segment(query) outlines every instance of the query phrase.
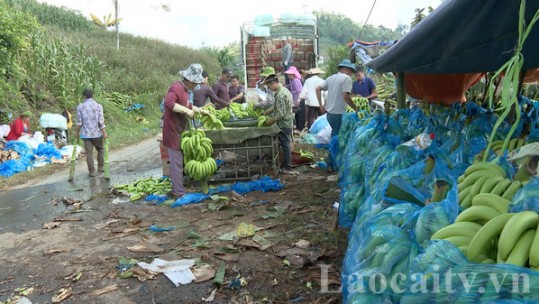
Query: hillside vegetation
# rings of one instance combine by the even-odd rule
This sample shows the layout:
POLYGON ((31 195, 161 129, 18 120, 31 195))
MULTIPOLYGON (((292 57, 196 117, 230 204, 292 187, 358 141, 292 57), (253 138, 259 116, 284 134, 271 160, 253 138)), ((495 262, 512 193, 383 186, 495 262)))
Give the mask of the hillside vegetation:
MULTIPOLYGON (((16 116, 22 111, 29 109, 38 117, 43 112, 60 113, 64 108, 74 114, 76 105, 80 102, 82 89, 90 86, 96 93, 96 99, 103 104, 112 147, 135 142, 146 134, 157 132, 160 113, 159 104, 170 84, 179 78, 178 71, 189 66, 193 62, 201 63, 210 74, 218 74, 220 70, 219 62, 205 52, 192 49, 188 47, 172 45, 162 41, 125 34, 120 34, 120 50, 116 49, 115 37, 114 33, 98 27, 78 13, 61 8, 38 3, 32 0, 0 0, 0 66, 0 109, 11 112, 16 116), (144 108, 128 112, 124 110, 135 103, 144 104, 144 108)), ((33 131, 39 129, 38 118, 32 120, 33 131)))

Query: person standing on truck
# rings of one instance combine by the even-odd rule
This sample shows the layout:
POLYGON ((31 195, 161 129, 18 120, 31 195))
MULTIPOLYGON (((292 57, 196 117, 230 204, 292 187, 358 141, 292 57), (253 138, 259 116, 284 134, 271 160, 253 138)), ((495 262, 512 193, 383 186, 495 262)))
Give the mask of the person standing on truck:
MULTIPOLYGON (((352 83, 351 75, 352 75, 357 71, 355 65, 348 59, 344 59, 338 66, 338 73, 335 74, 329 77, 320 85, 316 89, 316 95, 322 113, 327 112, 327 120, 332 129, 331 134, 331 139, 338 134, 341 126, 342 116, 346 111, 347 105, 357 111, 357 107, 351 99, 352 83), (328 91, 326 102, 324 105, 322 102, 322 97, 321 99, 322 90, 328 91)), ((330 152, 327 159, 328 168, 332 168, 333 164, 330 152)))
POLYGON ((216 95, 220 98, 228 103, 230 102, 229 90, 229 86, 228 82, 231 76, 233 75, 231 70, 228 68, 224 68, 220 77, 216 83, 214 84, 212 88, 216 95))
POLYGON ((167 148, 170 162, 170 176, 172 184, 172 189, 171 193, 176 199, 182 197, 185 193, 185 189, 183 183, 183 156, 180 145, 181 137, 182 132, 189 128, 189 119, 193 118, 195 113, 204 113, 203 109, 189 103, 189 91, 193 90, 197 84, 203 83, 204 79, 202 75, 202 65, 195 63, 178 73, 182 76, 182 79, 175 82, 170 86, 165 97, 164 107, 163 138, 162 142, 164 147, 167 148))
POLYGON ((203 82, 198 87, 194 89, 194 97, 193 104, 198 107, 202 107, 206 105, 209 97, 210 102, 214 104, 216 109, 221 109, 227 107, 230 103, 218 97, 211 87, 208 86, 208 80, 209 74, 205 71, 202 72, 203 82))
MULTIPOLYGON (((283 35, 282 40, 282 45, 283 45, 281 49, 282 55, 282 60, 283 72, 287 71, 289 69, 293 62, 293 58, 292 47, 289 42, 289 38, 283 35)), ((284 84, 288 85, 290 82, 290 80, 287 74, 285 72, 285 77, 286 83, 284 84)))
POLYGON ((293 101, 291 92, 280 84, 277 75, 271 73, 263 82, 275 93, 274 98, 275 101, 273 107, 267 110, 265 114, 270 115, 265 122, 265 125, 270 126, 276 123, 280 130, 278 140, 279 140, 279 144, 283 151, 283 161, 280 172, 293 174, 292 167, 291 146, 292 136, 293 120, 294 118, 291 109, 293 101))
POLYGON ((233 102, 242 104, 245 103, 246 98, 245 97, 245 88, 244 86, 240 84, 239 78, 237 75, 233 75, 230 79, 229 94, 231 104, 233 102))
POLYGON ((259 100, 252 106, 256 109, 258 108, 267 109, 273 106, 274 100, 274 95, 273 91, 269 90, 264 83, 264 81, 268 76, 272 74, 276 74, 274 67, 264 67, 259 75, 260 80, 257 83, 257 90, 265 96, 262 99, 259 94, 259 100))

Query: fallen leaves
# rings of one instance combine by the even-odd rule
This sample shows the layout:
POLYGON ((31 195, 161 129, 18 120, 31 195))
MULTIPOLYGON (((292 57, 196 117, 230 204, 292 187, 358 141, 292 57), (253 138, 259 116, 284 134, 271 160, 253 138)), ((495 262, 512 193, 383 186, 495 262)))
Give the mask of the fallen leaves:
POLYGON ((107 287, 96 290, 91 293, 92 296, 97 296, 116 290, 120 289, 119 288, 118 284, 114 284, 114 285, 107 286, 107 287))
POLYGON ((72 288, 70 287, 66 287, 68 288, 61 288, 58 292, 58 294, 51 299, 52 303, 60 303, 70 297, 73 293, 72 292, 72 288))
POLYGON ((127 247, 127 249, 133 252, 146 253, 161 253, 165 251, 166 250, 156 245, 147 243, 141 243, 133 246, 127 247))

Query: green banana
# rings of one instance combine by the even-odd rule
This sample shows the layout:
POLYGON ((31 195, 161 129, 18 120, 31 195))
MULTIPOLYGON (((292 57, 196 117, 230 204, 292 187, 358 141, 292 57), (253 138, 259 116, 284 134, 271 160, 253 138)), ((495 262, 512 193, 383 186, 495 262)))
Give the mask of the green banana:
POLYGON ((536 231, 535 229, 529 229, 520 236, 511 252, 508 257, 506 261, 507 264, 511 264, 523 267, 527 264, 529 257, 530 250, 536 231))
POLYGON ((500 176, 491 176, 483 185, 480 190, 479 193, 489 193, 493 190, 496 185, 504 179, 504 177, 500 176))
POLYGON ((510 186, 512 182, 511 180, 506 178, 498 183, 491 191, 492 194, 496 194, 497 195, 502 196, 506 189, 510 186))
MULTIPOLYGON (((529 264, 533 267, 538 267, 539 265, 539 233, 536 233, 533 240, 530 250, 529 257, 529 264)), ((537 226, 536 230, 539 229, 537 226)))
POLYGON ((462 236, 473 237, 482 226, 476 223, 472 222, 456 222, 439 230, 432 235, 431 239, 445 239, 449 237, 456 236, 462 236))
POLYGON ((483 162, 478 162, 473 164, 467 168, 464 174, 465 176, 469 176, 475 172, 482 171, 489 171, 495 173, 495 175, 500 175, 504 177, 506 176, 506 174, 504 170, 499 166, 495 164, 490 162, 486 162, 482 161, 483 162))
POLYGON ((501 233, 498 243, 498 251, 502 259, 506 260, 515 245, 516 242, 519 238, 526 230, 530 229, 534 229, 538 226, 539 220, 539 216, 536 212, 532 211, 523 211, 516 214, 508 220, 501 233))
POLYGON ((499 212, 489 207, 481 206, 473 206, 468 208, 458 215, 455 222, 476 222, 481 223, 487 221, 487 222, 500 214, 499 212))
POLYGON ((495 194, 489 193, 482 193, 475 196, 472 200, 472 206, 484 206, 489 207, 501 213, 507 213, 509 209, 510 201, 499 196, 495 194))
POLYGON ((469 244, 472 239, 471 237, 467 236, 453 236, 443 239, 452 243, 457 247, 469 246, 469 244))
POLYGON ((485 254, 486 250, 488 247, 489 242, 499 235, 500 235, 503 229, 506 224, 514 215, 513 213, 504 213, 506 214, 501 214, 495 217, 489 221, 484 225, 479 230, 471 240, 468 248, 467 257, 470 261, 474 261, 479 262, 477 258, 482 254, 485 254))
POLYGON ((521 182, 517 180, 514 180, 505 191, 502 196, 504 198, 510 200, 512 199, 514 195, 522 186, 521 182))

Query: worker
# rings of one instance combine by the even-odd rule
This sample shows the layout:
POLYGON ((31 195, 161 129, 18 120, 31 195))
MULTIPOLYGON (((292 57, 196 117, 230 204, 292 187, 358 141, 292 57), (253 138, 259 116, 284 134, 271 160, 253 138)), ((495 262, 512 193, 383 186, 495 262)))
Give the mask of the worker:
MULTIPOLYGON (((281 40, 282 40, 282 46, 281 50, 282 54, 282 60, 283 72, 288 70, 292 64, 293 62, 293 58, 292 47, 290 43, 289 44, 289 39, 290 37, 283 36, 281 40)), ((287 74, 285 73, 285 83, 287 86, 290 82, 290 80, 287 74)))
POLYGON ((76 119, 75 138, 82 138, 86 154, 87 165, 90 177, 94 177, 97 176, 98 172, 104 172, 104 141, 107 137, 107 133, 105 127, 105 123, 103 109, 102 105, 93 99, 93 91, 87 88, 82 91, 83 102, 78 105, 76 109, 77 112, 76 119), (93 153, 94 148, 97 150, 97 156, 98 168, 96 173, 94 164, 93 153))
MULTIPOLYGON (((324 81, 319 75, 324 73, 324 71, 318 68, 313 68, 306 71, 306 79, 302 90, 300 94, 300 98, 305 100, 307 116, 307 128, 310 129, 314 121, 318 116, 318 115, 322 115, 318 101, 316 95, 316 88, 324 82, 324 81)), ((323 105, 325 101, 325 94, 322 94, 321 98, 322 100, 323 105)))
POLYGON ((10 126, 10 130, 6 138, 7 141, 16 140, 18 140, 21 136, 25 135, 32 136, 32 133, 29 128, 30 124, 30 119, 32 116, 32 112, 30 111, 26 111, 22 113, 21 113, 19 117, 12 122, 10 126))
POLYGON ((259 75, 260 80, 257 82, 256 86, 259 93, 259 98, 257 102, 252 106, 256 109, 259 108, 263 109, 267 109, 273 106, 274 100, 274 95, 273 91, 269 90, 264 83, 264 81, 268 76, 272 74, 276 74, 274 67, 264 67, 259 75))
POLYGON ((295 114, 295 122, 296 130, 301 131, 305 128, 305 101, 299 98, 302 88, 301 74, 295 66, 291 66, 285 73, 290 79, 290 83, 285 87, 291 92, 293 99, 293 110, 295 114))
POLYGON ((265 122, 266 127, 275 124, 281 129, 278 136, 279 144, 283 152, 283 160, 280 172, 282 173, 295 174, 292 170, 291 144, 292 140, 293 116, 292 109, 292 95, 289 90, 279 83, 277 75, 271 73, 264 81, 270 90, 274 92, 274 103, 273 108, 266 110, 265 114, 270 115, 265 122))
POLYGON ((246 100, 245 95, 245 86, 240 84, 239 78, 237 75, 233 75, 232 77, 231 75, 230 81, 229 92, 230 102, 240 103, 241 104, 245 103, 246 100))
POLYGON ((171 195, 175 198, 181 198, 185 193, 185 189, 183 183, 183 156, 180 145, 181 136, 183 132, 189 128, 189 119, 193 117, 195 113, 204 113, 201 108, 191 104, 189 101, 189 91, 192 91, 196 85, 205 82, 202 73, 203 67, 197 63, 193 63, 186 69, 179 72, 181 79, 175 82, 170 86, 166 95, 164 104, 165 108, 163 116, 163 137, 162 144, 168 151, 170 163, 172 188, 171 195))
POLYGON ((223 100, 228 103, 230 102, 229 90, 229 86, 228 82, 231 76, 233 75, 231 70, 225 67, 222 71, 221 75, 217 82, 214 84, 212 88, 216 95, 223 100))
MULTIPOLYGON (((316 89, 316 95, 322 113, 327 112, 327 120, 332 129, 331 134, 331 139, 338 134, 341 126, 343 113, 345 113, 348 105, 357 112, 357 107, 351 99, 352 83, 351 75, 352 75, 357 71, 355 65, 348 59, 344 59, 338 66, 338 72, 335 74, 329 77, 320 85, 316 89), (325 104, 322 103, 322 90, 327 91, 327 96, 325 104)), ((328 154, 327 162, 329 170, 332 171, 333 163, 331 153, 328 154)))
POLYGON ((378 95, 376 88, 375 82, 370 78, 365 76, 363 67, 359 66, 355 75, 357 80, 353 82, 352 91, 352 96, 356 96, 365 98, 369 99, 369 101, 379 96, 378 95))
POLYGON ((211 87, 208 86, 208 79, 209 75, 206 71, 202 71, 202 76, 204 79, 203 83, 202 83, 194 89, 194 100, 193 104, 198 107, 202 107, 206 105, 209 97, 210 102, 214 104, 216 109, 221 109, 227 107, 230 103, 218 97, 211 87))

